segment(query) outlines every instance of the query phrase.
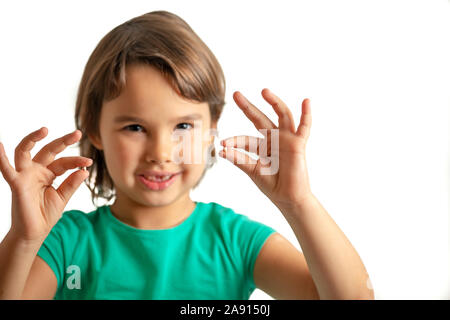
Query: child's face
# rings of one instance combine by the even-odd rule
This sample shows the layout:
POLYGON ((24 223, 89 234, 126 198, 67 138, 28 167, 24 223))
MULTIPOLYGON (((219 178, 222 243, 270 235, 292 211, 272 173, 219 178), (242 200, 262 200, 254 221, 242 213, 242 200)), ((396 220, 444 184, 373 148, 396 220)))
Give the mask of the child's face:
POLYGON ((114 183, 118 201, 124 197, 139 205, 146 206, 160 206, 167 205, 183 197, 189 198, 189 191, 199 180, 205 168, 204 155, 213 138, 210 128, 216 128, 216 124, 211 122, 208 104, 188 101, 178 95, 156 68, 146 65, 127 66, 127 83, 119 97, 103 104, 100 119, 100 138, 90 137, 93 144, 97 149, 103 150, 108 171, 114 183), (148 175, 150 170, 161 172, 179 173, 171 185, 163 189, 155 190, 148 186, 148 175), (193 158, 179 160, 188 150, 180 148, 182 139, 190 142, 189 151, 193 158), (178 119, 195 113, 199 119, 178 119), (178 140, 173 138, 176 130, 178 140), (127 116, 135 118, 126 120, 127 116))

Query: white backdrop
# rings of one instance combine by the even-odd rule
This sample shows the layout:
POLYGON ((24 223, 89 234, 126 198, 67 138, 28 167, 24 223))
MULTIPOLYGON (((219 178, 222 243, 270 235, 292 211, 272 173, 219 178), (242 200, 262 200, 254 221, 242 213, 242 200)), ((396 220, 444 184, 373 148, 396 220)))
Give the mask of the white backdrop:
MULTIPOLYGON (((239 90, 278 124, 276 114, 261 96, 261 90, 267 86, 290 106, 298 126, 301 112, 301 100, 311 98, 313 123, 307 150, 307 160, 312 190, 358 251, 371 277, 376 299, 449 299, 449 133, 449 38, 450 13, 448 1, 395 1, 166 1, 108 1, 20 1, 0 2, 0 104, 0 138, 12 163, 14 158, 14 148, 26 134, 43 126, 49 129, 48 137, 36 145, 33 154, 50 141, 75 129, 73 118, 76 92, 86 60, 101 38, 114 27, 131 18, 155 10, 167 10, 179 15, 193 28, 216 55, 224 70, 227 82, 226 104, 218 129, 220 138, 242 134, 255 135, 257 131, 232 100, 233 91, 239 90)), ((273 227, 301 249, 290 226, 272 203, 243 172, 226 160, 220 159, 192 196, 194 200, 217 202, 273 227)), ((9 230, 11 201, 9 187, 0 175, 0 240, 9 230)), ((70 201, 66 209, 94 210, 88 190, 83 184, 70 201)), ((257 289, 250 299, 272 299, 267 294, 257 289)), ((78 155, 76 148, 69 148, 59 156, 78 155)))

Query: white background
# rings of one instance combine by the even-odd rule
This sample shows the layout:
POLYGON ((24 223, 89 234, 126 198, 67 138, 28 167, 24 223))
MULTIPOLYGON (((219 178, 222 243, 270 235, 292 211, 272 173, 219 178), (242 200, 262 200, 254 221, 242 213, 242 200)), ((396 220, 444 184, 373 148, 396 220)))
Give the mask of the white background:
MULTIPOLYGON (((298 126, 301 110, 301 100, 311 98, 313 123, 307 150, 308 168, 313 192, 358 251, 371 277, 377 299, 449 299, 449 152, 449 30, 450 18, 448 1, 386 1, 163 1, 4 1, 0 2, 0 104, 0 138, 12 163, 14 158, 14 148, 26 134, 43 126, 49 127, 49 136, 32 150, 33 155, 46 143, 75 129, 73 117, 77 89, 86 60, 101 38, 114 27, 135 16, 155 10, 167 10, 179 15, 192 27, 216 55, 224 70, 227 82, 226 104, 218 129, 220 138, 243 134, 256 135, 257 131, 232 100, 233 91, 239 90, 278 124, 276 114, 260 95, 266 86, 283 99, 291 109, 298 126)), ((217 202, 273 227, 301 249, 290 226, 278 210, 245 174, 226 160, 220 159, 192 196, 194 200, 217 202)), ((0 240, 10 228, 10 189, 0 176, 0 240)), ((88 190, 83 184, 67 205, 66 209, 94 210, 88 190)), ((262 291, 256 290, 250 299, 272 299, 262 291)), ((78 150, 70 147, 59 156, 76 155, 78 150)))

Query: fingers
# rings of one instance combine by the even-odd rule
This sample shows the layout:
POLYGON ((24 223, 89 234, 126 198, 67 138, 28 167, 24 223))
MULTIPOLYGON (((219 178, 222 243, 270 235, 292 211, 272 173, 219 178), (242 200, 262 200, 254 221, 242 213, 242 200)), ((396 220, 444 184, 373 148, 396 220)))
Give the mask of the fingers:
POLYGON ((311 125, 312 125, 312 117, 311 113, 310 100, 308 99, 304 99, 302 103, 302 113, 300 121, 300 123, 295 134, 305 139, 306 140, 309 138, 311 125))
POLYGON ((64 203, 64 205, 66 205, 74 193, 85 179, 87 178, 89 173, 85 170, 77 170, 64 180, 62 184, 58 187, 57 191, 60 197, 64 203))
POLYGON ((267 155, 267 149, 272 149, 267 147, 267 145, 270 145, 270 141, 264 138, 261 138, 249 136, 234 136, 221 141, 221 145, 225 147, 244 149, 248 152, 253 153, 260 155, 260 154, 264 153, 264 156, 267 155))
POLYGON ((45 166, 50 165, 53 161, 56 155, 61 152, 70 145, 76 143, 81 137, 81 131, 75 129, 75 131, 60 138, 56 139, 45 146, 37 153, 33 159, 33 161, 37 162, 45 166))
POLYGON ((237 91, 232 95, 236 103, 241 109, 247 117, 247 118, 253 122, 254 126, 258 129, 272 129, 277 128, 275 124, 262 112, 255 106, 251 103, 238 91, 237 91))
POLYGON ((277 114, 279 118, 279 128, 282 129, 288 130, 293 133, 295 132, 295 124, 292 113, 285 103, 278 97, 269 90, 270 89, 265 88, 262 92, 264 99, 270 104, 271 104, 274 110, 277 114))
POLYGON ((49 165, 46 167, 50 170, 56 175, 54 176, 59 176, 63 174, 68 170, 73 169, 80 167, 87 167, 91 165, 92 165, 93 161, 91 159, 83 157, 63 157, 65 158, 61 158, 54 161, 49 165))
POLYGON ((44 127, 40 129, 31 133, 24 138, 18 145, 15 150, 15 166, 17 171, 20 171, 31 165, 31 157, 30 152, 34 146, 36 142, 42 140, 48 133, 48 129, 44 127))
POLYGON ((15 170, 11 165, 6 155, 3 144, 0 141, 0 170, 4 178, 10 185, 12 181, 13 181, 16 175, 16 171, 15 170))
POLYGON ((231 162, 251 177, 252 175, 253 177, 255 170, 256 172, 256 166, 258 162, 247 155, 237 150, 234 150, 230 148, 226 148, 224 149, 219 151, 219 156, 223 157, 231 162))

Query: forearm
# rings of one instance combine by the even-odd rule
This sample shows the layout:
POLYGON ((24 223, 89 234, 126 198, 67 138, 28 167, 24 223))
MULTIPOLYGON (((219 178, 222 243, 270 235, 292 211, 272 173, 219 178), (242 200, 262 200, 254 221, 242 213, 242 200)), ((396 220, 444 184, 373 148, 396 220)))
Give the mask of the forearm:
POLYGON ((321 299, 374 299, 374 294, 370 284, 368 274, 357 252, 341 230, 315 197, 311 196, 301 203, 287 206, 278 206, 292 228, 301 247, 313 279, 321 299))
POLYGON ((32 265, 35 259, 37 253, 40 247, 40 243, 26 243, 17 239, 12 232, 8 232, 8 233, 0 244, 0 300, 9 299, 21 299, 22 294, 32 265))

